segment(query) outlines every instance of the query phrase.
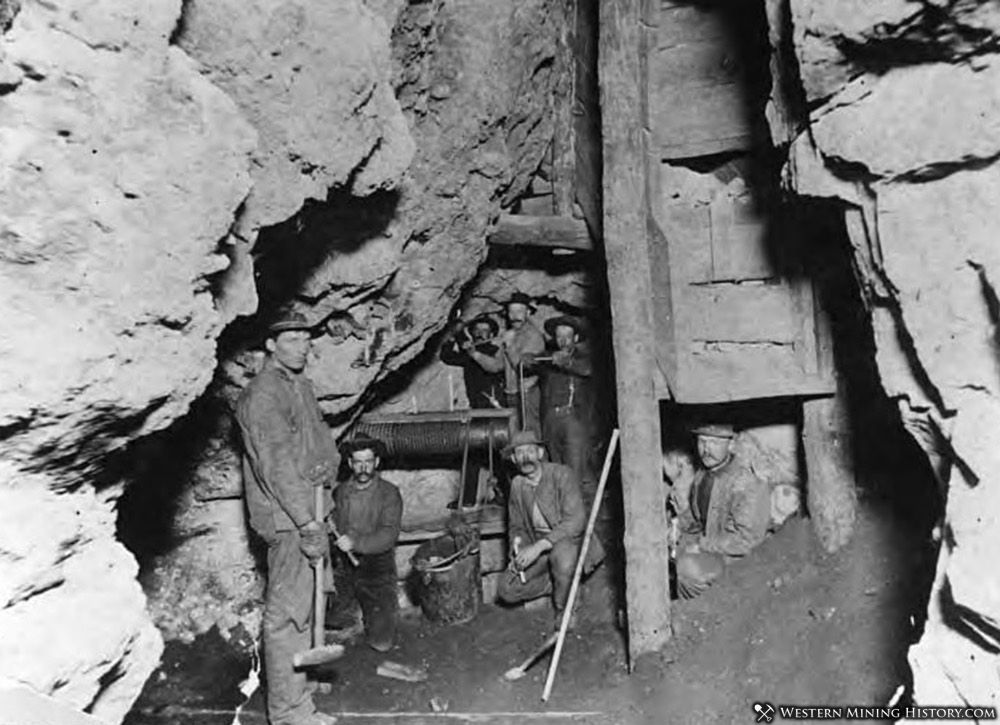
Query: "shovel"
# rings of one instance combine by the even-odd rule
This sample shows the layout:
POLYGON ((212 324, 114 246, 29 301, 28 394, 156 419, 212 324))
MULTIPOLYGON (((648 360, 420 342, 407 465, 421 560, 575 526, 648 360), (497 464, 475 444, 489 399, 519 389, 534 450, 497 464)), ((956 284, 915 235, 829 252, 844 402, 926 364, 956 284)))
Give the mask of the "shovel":
MULTIPOLYGON (((314 667, 337 660, 344 654, 345 648, 339 644, 326 645, 324 639, 325 597, 323 576, 323 558, 321 557, 312 562, 314 578, 314 597, 313 630, 312 634, 313 642, 312 648, 295 654, 292 661, 295 669, 314 667)), ((315 516, 318 523, 322 524, 322 487, 318 485, 315 487, 315 516)))

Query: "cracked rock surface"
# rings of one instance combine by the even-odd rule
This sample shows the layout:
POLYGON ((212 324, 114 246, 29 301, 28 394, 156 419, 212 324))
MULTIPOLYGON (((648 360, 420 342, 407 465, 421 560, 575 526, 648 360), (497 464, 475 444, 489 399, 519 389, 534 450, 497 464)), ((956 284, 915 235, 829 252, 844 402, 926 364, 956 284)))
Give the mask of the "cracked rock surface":
POLYGON ((389 81, 388 26, 360 2, 340 2, 315 10, 286 3, 203 7, 178 0, 52 0, 3 0, 0 4, 0 273, 0 380, 0 650, 0 684, 20 683, 64 706, 117 722, 123 717, 159 658, 163 640, 148 616, 134 557, 115 539, 116 505, 122 493, 123 449, 137 439, 164 429, 186 413, 214 377, 217 339, 228 322, 256 308, 251 247, 256 226, 284 221, 312 197, 325 198, 330 187, 344 187, 346 194, 389 189, 401 178, 413 148, 389 81), (229 9, 225 34, 215 32, 219 64, 210 68, 175 44, 200 29, 222 25, 211 12, 229 9), (246 55, 252 47, 281 50, 292 61, 251 63, 246 55), (256 98, 220 82, 229 68, 263 92, 256 98), (299 33, 312 12, 320 32, 336 24, 337 38, 299 33), (344 68, 322 88, 307 67, 344 68))
MULTIPOLYGON (((566 10, 556 0, 533 0, 512 5, 481 0, 364 3, 357 11, 388 44, 374 56, 385 66, 412 142, 412 161, 400 183, 392 188, 363 181, 368 170, 382 165, 378 156, 395 142, 384 140, 357 157, 366 163, 341 183, 363 183, 365 198, 342 187, 314 195, 288 218, 265 210, 281 208, 282 178, 291 173, 287 162, 266 152, 271 139, 296 135, 311 178, 330 173, 337 156, 323 160, 335 130, 316 139, 304 120, 287 119, 273 99, 286 97, 283 87, 263 77, 267 69, 253 69, 262 84, 227 78, 230 69, 251 67, 238 39, 223 34, 221 51, 211 39, 227 14, 194 0, 180 40, 250 117, 269 113, 270 132, 255 122, 262 139, 252 170, 255 183, 244 212, 259 230, 253 248, 261 315, 227 333, 217 379, 195 417, 182 424, 193 431, 175 433, 204 444, 193 456, 195 473, 178 482, 178 508, 171 525, 197 535, 153 554, 143 577, 156 621, 167 637, 188 641, 216 624, 224 631, 239 623, 256 632, 261 582, 245 539, 233 535, 242 524, 241 482, 227 409, 260 364, 259 327, 277 307, 294 306, 320 327, 309 369, 321 406, 338 435, 357 413, 381 401, 384 410, 411 408, 415 396, 422 409, 447 408, 447 368, 433 362, 433 347, 457 300, 468 287, 476 304, 493 306, 492 297, 510 295, 509 278, 476 279, 487 253, 486 236, 498 212, 526 189, 552 137, 551 95, 557 81, 552 67, 566 10), (397 394, 392 375, 403 368, 415 378, 397 394), (270 202, 255 199, 258 179, 273 176, 263 187, 273 191, 270 202)), ((539 274, 528 292, 572 294, 571 304, 582 304, 586 286, 572 276, 539 274)), ((270 42, 266 45, 282 65, 311 52, 314 64, 328 51, 298 41, 270 42)), ((334 17, 301 3, 313 23, 334 22, 334 17)), ((258 46, 272 34, 263 24, 251 37, 258 46)), ((398 127, 390 113, 383 122, 385 136, 398 127)), ((291 178, 307 187, 301 161, 291 178)), ((163 443, 165 457, 180 444, 175 440, 163 443)), ((299 72, 283 71, 296 82, 308 70, 308 65, 299 72)), ((141 470, 134 475, 137 487, 149 484, 141 470)), ((376 97, 351 96, 372 105, 376 97)))
POLYGON ((917 704, 998 704, 997 638, 1000 633, 1000 577, 992 560, 1000 546, 1000 375, 996 335, 998 316, 996 282, 1000 267, 996 230, 1000 228, 1000 44, 1000 5, 966 0, 868 3, 819 0, 771 0, 770 17, 790 16, 792 30, 774 47, 797 62, 807 115, 798 120, 810 133, 797 133, 795 123, 776 128, 776 142, 787 144, 786 182, 800 195, 841 200, 876 338, 878 366, 886 393, 898 402, 905 426, 929 456, 948 499, 938 565, 923 638, 909 651, 917 704))

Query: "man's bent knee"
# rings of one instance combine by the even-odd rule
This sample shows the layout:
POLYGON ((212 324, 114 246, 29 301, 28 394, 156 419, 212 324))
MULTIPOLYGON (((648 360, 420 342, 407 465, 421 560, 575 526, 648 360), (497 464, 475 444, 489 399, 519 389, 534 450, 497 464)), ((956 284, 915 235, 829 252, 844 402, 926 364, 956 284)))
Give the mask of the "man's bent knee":
POLYGON ((574 573, 581 546, 579 542, 563 540, 554 545, 549 554, 550 566, 554 575, 558 577, 567 576, 571 578, 574 573))

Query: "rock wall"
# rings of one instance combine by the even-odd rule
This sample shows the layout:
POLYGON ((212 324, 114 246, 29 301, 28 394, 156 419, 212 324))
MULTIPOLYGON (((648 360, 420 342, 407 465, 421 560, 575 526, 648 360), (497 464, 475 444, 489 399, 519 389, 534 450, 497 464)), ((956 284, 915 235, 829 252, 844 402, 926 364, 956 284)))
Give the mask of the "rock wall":
MULTIPOLYGON (((329 44, 329 36, 310 36, 326 68, 345 68, 355 86, 341 76, 331 79, 340 92, 284 81, 291 91, 267 98, 271 114, 256 113, 252 99, 212 81, 212 73, 174 43, 187 27, 181 0, 122 2, 118 0, 0 2, 0 301, 5 311, 0 323, 0 528, 0 679, 17 682, 114 723, 122 718, 158 659, 163 642, 147 616, 134 558, 115 540, 115 514, 127 444, 175 422, 207 387, 216 365, 216 339, 229 320, 256 307, 249 246, 256 226, 292 215, 308 196, 324 196, 333 185, 361 195, 392 186, 404 172, 412 145, 388 80, 388 29, 358 1, 324 6, 337 15, 338 30, 350 43, 329 44), (293 186, 276 158, 294 159, 305 181, 293 186), (316 143, 302 140, 319 128, 330 134, 316 143), (274 129, 276 115, 290 126, 274 129)), ((302 19, 268 14, 260 4, 251 8, 282 44, 302 19)), ((230 28, 253 17, 242 3, 226 20, 230 28)), ((270 89, 259 77, 246 82, 270 89)))
POLYGON ((1000 630, 1000 577, 992 560, 1000 547, 1000 386, 996 325, 1000 311, 995 284, 1000 270, 1000 206, 996 203, 1000 182, 1000 5, 963 0, 940 2, 795 0, 768 0, 775 64, 784 69, 768 109, 776 144, 787 150, 786 182, 797 194, 840 201, 875 334, 878 367, 886 393, 897 401, 905 424, 931 459, 947 497, 937 571, 923 637, 909 652, 918 704, 998 704, 1000 665, 997 655, 1000 630))
MULTIPOLYGON (((217 624, 224 633, 238 623, 255 632, 260 603, 260 576, 244 533, 238 456, 227 409, 261 363, 259 326, 277 306, 293 306, 322 327, 308 368, 322 406, 338 436, 362 409, 447 409, 449 369, 435 359, 437 337, 461 294, 488 287, 491 298, 506 299, 512 282, 476 276, 487 253, 485 237, 501 206, 509 206, 527 187, 552 138, 553 62, 564 22, 564 3, 548 0, 503 4, 482 0, 366 3, 365 20, 392 42, 375 56, 385 65, 413 140, 413 159, 401 184, 390 190, 363 180, 388 142, 382 141, 360 156, 368 163, 342 183, 363 185, 364 199, 340 190, 326 195, 314 180, 336 171, 337 154, 330 154, 321 131, 331 123, 289 120, 283 106, 298 82, 314 88, 325 79, 303 80, 303 74, 329 68, 330 37, 344 35, 337 14, 303 2, 299 11, 232 23, 217 3, 190 2, 179 41, 233 97, 262 133, 252 169, 254 184, 236 235, 256 238, 253 249, 262 314, 227 331, 217 379, 195 413, 164 436, 149 460, 165 462, 183 450, 187 470, 179 471, 166 524, 177 537, 150 548, 142 577, 156 621, 167 637, 188 640, 217 624), (284 179, 294 178, 312 199, 285 220, 284 179), (295 162, 267 150, 293 144, 327 154, 295 162), (279 72, 244 50, 247 41, 265 50, 285 68, 279 72), (306 37, 288 29, 311 27, 306 37)), ((133 471, 132 513, 162 508, 150 470, 162 467, 155 463, 133 471)), ((440 475, 420 498, 420 505, 447 503, 453 496, 454 481, 440 475)), ((531 286, 541 294, 574 287, 560 271, 531 286)), ((379 113, 388 134, 399 119, 379 113)), ((460 372, 452 381, 457 396, 461 383, 460 372)), ((363 92, 353 100, 377 102, 363 92)))

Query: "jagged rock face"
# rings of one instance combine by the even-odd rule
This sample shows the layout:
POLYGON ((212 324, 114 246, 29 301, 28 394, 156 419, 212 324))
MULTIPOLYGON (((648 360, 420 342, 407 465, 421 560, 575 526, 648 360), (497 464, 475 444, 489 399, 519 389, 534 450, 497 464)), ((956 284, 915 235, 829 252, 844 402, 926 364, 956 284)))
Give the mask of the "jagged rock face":
POLYGON ((234 99, 261 137, 253 158, 253 187, 240 218, 240 231, 249 239, 260 228, 286 220, 299 210, 304 199, 324 200, 332 187, 343 187, 359 197, 392 186, 408 165, 413 154, 413 141, 390 84, 389 26, 359 0, 338 0, 322 3, 230 0, 193 0, 186 5, 177 43, 201 64, 208 77, 234 99))
MULTIPOLYGON (((358 3, 335 4, 339 35, 351 43, 330 44, 330 36, 309 36, 327 68, 348 68, 357 87, 336 76, 333 89, 291 85, 284 95, 265 83, 278 110, 260 114, 235 90, 228 94, 204 75, 194 60, 172 42, 181 19, 182 0, 123 2, 117 0, 0 2, 0 288, 0 380, 0 531, 0 680, 9 678, 112 722, 120 720, 154 667, 163 644, 145 611, 134 559, 114 538, 118 461, 112 454, 136 438, 164 428, 184 414, 213 378, 217 337, 233 316, 254 310, 252 270, 243 228, 279 220, 331 185, 347 185, 357 194, 393 186, 408 161, 406 129, 388 83, 386 29, 358 3), (290 185, 277 158, 294 159, 303 183, 290 185), (333 139, 305 140, 318 127, 326 128, 333 139)), ((258 28, 272 21, 277 43, 286 42, 300 15, 257 17, 258 28)), ((229 26, 251 17, 242 3, 227 20, 229 26)), ((308 55, 299 43, 291 55, 308 55)))
MULTIPOLYGON (((476 305, 493 309, 512 292, 518 273, 511 270, 472 281, 486 256, 486 233, 501 208, 525 190, 552 136, 551 94, 557 80, 551 70, 566 12, 562 3, 546 0, 510 4, 467 0, 462 2, 370 3, 356 11, 382 33, 391 28, 391 78, 416 148, 406 179, 395 189, 376 191, 364 200, 339 191, 310 203, 287 222, 262 210, 282 208, 276 183, 263 184, 275 194, 254 213, 256 185, 246 205, 262 227, 254 250, 262 311, 290 303, 322 327, 308 367, 322 405, 338 435, 374 388, 382 410, 447 409, 449 389, 447 371, 427 345, 446 323, 457 299, 471 285, 468 315, 476 305), (389 394, 378 384, 406 365, 407 389, 389 394)), ((216 624, 224 631, 238 621, 253 632, 259 613, 260 578, 245 540, 232 535, 243 522, 238 454, 224 412, 215 411, 219 428, 200 432, 206 442, 187 490, 180 493, 175 531, 199 534, 152 558, 144 580, 158 624, 168 637, 188 640, 216 624)), ((231 24, 276 55, 281 70, 253 69, 261 84, 227 77, 231 68, 250 68, 251 55, 243 56, 243 42, 227 27, 221 50, 213 43, 213 29, 229 21, 215 3, 193 2, 180 40, 250 115, 267 113, 276 138, 293 135, 313 156, 299 164, 295 173, 325 174, 336 168, 323 137, 313 137, 323 120, 291 123, 271 99, 285 97, 282 84, 271 85, 265 74, 296 79, 322 68, 291 70, 309 48, 272 39, 288 35, 267 29, 267 18, 231 24)), ((233 343, 211 394, 223 404, 233 401, 263 359, 255 338, 248 336, 233 343)), ((532 295, 565 297, 568 304, 584 306, 589 287, 580 275, 540 273, 522 283, 532 295)), ((253 169, 255 183, 262 174, 284 179, 291 172, 287 161, 259 151, 260 164, 253 169)), ((336 15, 303 2, 301 11, 315 23, 338 23, 336 15)), ((383 141, 361 156, 369 169, 388 142, 383 141)), ((360 77, 356 101, 373 103, 360 77)), ((346 181, 374 189, 361 172, 346 181)), ((433 495, 452 499, 449 486, 433 488, 433 495)), ((322 65, 324 48, 311 50, 313 63, 322 65)), ((452 387, 460 399, 461 373, 452 376, 452 387)), ((397 128, 390 116, 385 133, 397 128)))
MULTIPOLYGON (((418 147, 406 181, 394 192, 376 195, 362 205, 340 197, 310 207, 292 223, 264 231, 259 245, 262 297, 276 303, 292 300, 313 320, 326 325, 326 334, 316 341, 313 374, 322 408, 333 417, 355 408, 364 390, 414 358, 446 320, 448 312, 485 257, 485 236, 502 203, 511 201, 525 189, 550 140, 552 131, 551 92, 556 82, 552 68, 559 30, 565 20, 560 2, 538 0, 513 6, 477 0, 458 3, 433 2, 383 7, 393 25, 393 78, 398 96, 418 147), (282 252, 293 242, 303 252, 291 260, 282 252), (297 280, 292 289, 268 281, 280 278, 297 280)), ((238 387, 244 382, 241 368, 253 363, 237 356, 227 369, 238 387)))
POLYGON ((1000 5, 963 0, 939 3, 795 0, 769 3, 773 19, 790 12, 792 35, 775 44, 798 60, 810 133, 795 134, 795 123, 778 129, 777 140, 789 143, 788 183, 798 194, 841 199, 875 333, 878 366, 886 392, 898 400, 905 422, 947 484, 947 510, 939 562, 924 637, 911 651, 915 699, 922 704, 954 703, 997 704, 1000 681, 995 645, 1000 617, 1000 576, 992 560, 1000 546, 1000 381, 998 374, 996 278, 1000 271, 1000 207, 996 203, 1000 182, 1000 5))

